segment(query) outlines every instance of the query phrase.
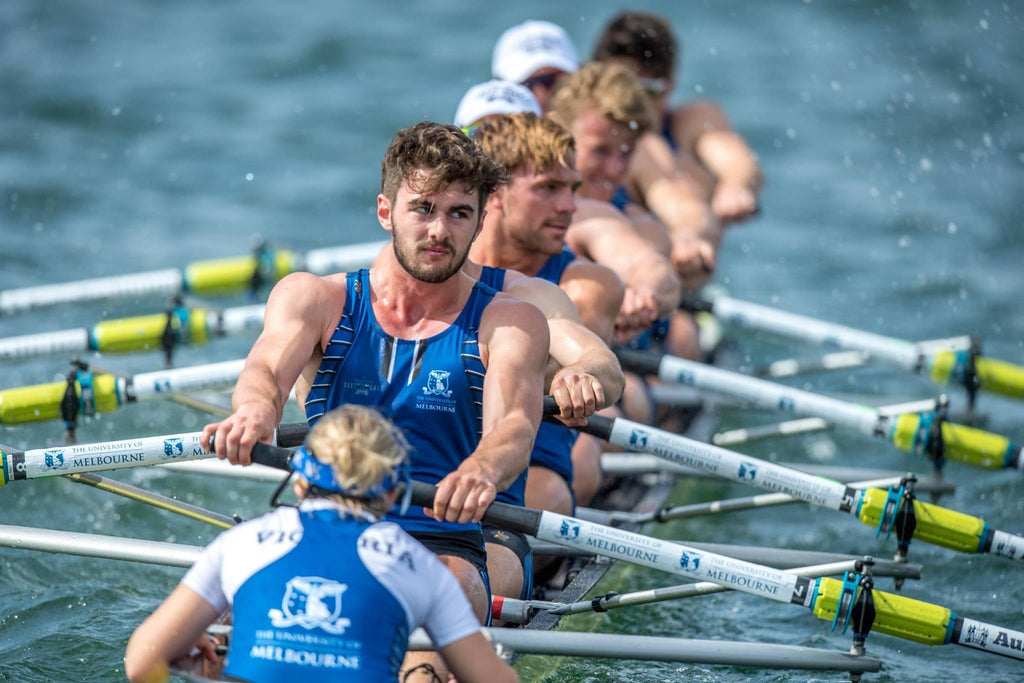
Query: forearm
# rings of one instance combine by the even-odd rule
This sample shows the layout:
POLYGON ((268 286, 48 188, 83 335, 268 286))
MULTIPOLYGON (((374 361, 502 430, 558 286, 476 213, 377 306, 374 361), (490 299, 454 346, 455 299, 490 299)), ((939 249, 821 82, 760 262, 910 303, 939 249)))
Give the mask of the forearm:
POLYGON ((681 177, 661 179, 655 182, 648 188, 645 198, 648 207, 665 226, 671 238, 701 239, 717 245, 720 237, 720 225, 704 198, 700 196, 689 182, 681 177))
POLYGON ((540 419, 540 402, 538 401, 536 413, 538 418, 532 421, 524 412, 517 414, 509 414, 482 437, 477 448, 470 457, 489 473, 498 491, 506 489, 527 468, 540 419))
POLYGON ((646 289, 653 294, 658 310, 659 317, 665 317, 678 308, 682 293, 682 284, 672 267, 671 263, 668 258, 658 257, 644 260, 636 264, 629 279, 626 283, 628 287, 639 289, 646 289))
POLYGON ((280 422, 288 395, 288 391, 282 391, 270 368, 264 363, 257 361, 248 361, 239 377, 232 395, 232 409, 237 412, 241 406, 248 404, 259 404, 266 410, 272 411, 276 418, 275 425, 280 422))
POLYGON ((740 136, 729 129, 728 131, 711 131, 703 134, 698 140, 696 148, 698 159, 717 178, 716 182, 745 187, 756 193, 761 188, 762 176, 756 157, 740 136))

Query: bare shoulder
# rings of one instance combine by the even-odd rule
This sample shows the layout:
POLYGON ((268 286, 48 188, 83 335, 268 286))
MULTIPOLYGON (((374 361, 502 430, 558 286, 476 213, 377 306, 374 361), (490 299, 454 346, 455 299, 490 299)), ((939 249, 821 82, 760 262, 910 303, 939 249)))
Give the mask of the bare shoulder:
POLYGON ((574 318, 578 320, 578 316, 571 301, 558 285, 540 278, 528 277, 519 273, 519 277, 510 283, 506 281, 505 293, 535 306, 544 314, 547 319, 562 318, 574 318))
MULTIPOLYGON (((539 323, 545 325, 545 318, 539 309, 532 303, 509 292, 498 292, 494 298, 486 307, 481 318, 481 331, 504 326, 512 325, 529 329, 539 323)), ((531 280, 535 278, 524 278, 524 280, 531 280)), ((526 293, 523 289, 519 293, 526 293)))
POLYGON ((573 224, 597 218, 615 219, 624 220, 625 216, 622 212, 609 202, 601 200, 586 198, 576 198, 576 211, 573 216, 573 224))
POLYGON ((715 103, 709 100, 695 100, 678 106, 672 110, 671 119, 671 124, 674 135, 687 141, 687 149, 691 146, 701 134, 714 131, 727 131, 731 129, 728 119, 723 109, 715 103))
POLYGON ((266 316, 317 318, 321 315, 330 316, 345 304, 346 291, 345 274, 339 274, 323 277, 304 272, 296 272, 283 277, 274 287, 268 299, 266 316))
POLYGON ((621 279, 611 268, 586 259, 578 258, 566 267, 562 279, 562 284, 573 281, 589 281, 610 291, 621 291, 623 287, 621 279))

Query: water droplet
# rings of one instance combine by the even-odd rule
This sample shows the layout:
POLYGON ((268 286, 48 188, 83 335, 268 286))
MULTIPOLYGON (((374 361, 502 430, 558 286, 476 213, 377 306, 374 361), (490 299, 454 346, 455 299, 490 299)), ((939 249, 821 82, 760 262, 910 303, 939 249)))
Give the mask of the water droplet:
POLYGON ((254 178, 254 174, 250 172, 246 173, 245 177, 246 181, 252 181, 254 178))
POLYGON ((111 110, 111 114, 116 117, 120 115, 121 111, 121 107, 115 107, 111 110))
POLYGON ((898 241, 898 247, 903 248, 909 247, 911 243, 911 238, 907 235, 902 235, 898 241))
POLYGON ((950 222, 947 227, 948 232, 951 234, 956 234, 958 229, 958 227, 956 223, 952 222, 950 222))
POLYGON ((920 160, 920 166, 921 170, 926 171, 930 171, 934 168, 932 162, 929 158, 925 157, 920 160))

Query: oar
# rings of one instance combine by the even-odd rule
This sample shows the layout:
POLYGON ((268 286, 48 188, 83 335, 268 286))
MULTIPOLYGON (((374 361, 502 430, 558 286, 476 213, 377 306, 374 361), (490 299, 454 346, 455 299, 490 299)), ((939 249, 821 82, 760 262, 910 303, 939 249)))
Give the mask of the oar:
MULTIPOLYGON (((177 462, 182 462, 214 457, 214 453, 203 449, 200 443, 202 431, 125 439, 113 441, 35 449, 23 451, 0 446, 0 486, 17 481, 86 472, 115 470, 177 462)), ((284 423, 277 428, 276 440, 279 445, 295 445, 302 442, 308 429, 306 423, 284 423)))
MULTIPOLYGON (((625 419, 592 415, 580 430, 627 450, 644 452, 736 482, 789 495, 811 504, 853 515, 869 526, 876 528, 876 534, 896 532, 898 544, 897 558, 905 557, 907 548, 912 538, 966 553, 987 553, 1012 559, 1024 559, 1024 538, 991 528, 982 519, 917 500, 914 496, 912 479, 899 487, 861 489, 741 454, 625 419)), ((545 399, 546 420, 551 420, 552 400, 545 399)))
MULTIPOLYGON (((959 616, 947 608, 897 595, 874 590, 870 573, 848 573, 844 581, 822 577, 815 581, 793 573, 742 561, 668 541, 551 512, 493 502, 484 515, 484 521, 532 536, 538 539, 589 551, 595 554, 699 580, 704 580, 776 601, 808 607, 819 618, 842 624, 844 632, 852 620, 854 628, 854 649, 862 653, 864 640, 870 629, 927 645, 958 644, 1024 661, 1024 633, 959 616)), ((252 461, 284 469, 291 455, 287 449, 257 443, 252 452, 252 461)), ((426 507, 432 507, 436 486, 413 480, 412 503, 426 507)))
POLYGON ((619 349, 617 353, 624 367, 645 374, 654 374, 664 381, 680 383, 745 399, 765 408, 820 417, 831 423, 890 441, 902 450, 927 453, 938 467, 946 459, 988 469, 1011 468, 1024 468, 1024 450, 1018 448, 1007 438, 985 431, 949 422, 941 405, 937 410, 891 415, 879 409, 852 403, 672 356, 619 349))
POLYGON ((66 474, 66 478, 74 482, 87 485, 108 492, 198 521, 224 529, 230 528, 241 521, 239 517, 234 518, 152 492, 121 482, 90 473, 66 474))
MULTIPOLYGON (((733 589, 712 582, 698 582, 638 591, 622 594, 610 593, 590 599, 569 603, 553 603, 542 601, 522 600, 500 596, 492 596, 492 618, 508 623, 526 624, 537 611, 544 611, 561 616, 593 612, 604 612, 621 607, 647 605, 681 599, 725 592, 733 589)), ((859 560, 843 560, 824 564, 788 568, 792 573, 811 578, 841 575, 855 570, 859 560)), ((879 575, 872 566, 873 576, 879 575)))
POLYGON ((122 353, 151 350, 162 350, 169 356, 173 349, 180 346, 202 344, 212 338, 234 334, 262 327, 265 305, 260 304, 219 310, 203 308, 175 306, 162 313, 99 322, 89 327, 11 337, 0 339, 0 361, 19 359, 49 354, 97 351, 105 353, 122 353))
POLYGON ((123 404, 167 398, 174 394, 233 387, 244 365, 244 359, 136 374, 127 378, 110 373, 94 373, 87 364, 77 361, 67 381, 13 388, 0 391, 0 424, 14 424, 61 419, 68 425, 73 425, 78 416, 114 411, 123 404))
MULTIPOLYGON (((489 628, 483 631, 491 641, 515 652, 526 654, 673 662, 714 665, 789 669, 849 671, 851 675, 881 670, 881 661, 873 657, 800 646, 732 641, 691 639, 584 632, 489 628)), ((418 629, 410 635, 409 650, 435 650, 424 630, 418 629)))
POLYGON ((704 306, 726 323, 767 332, 835 348, 866 352, 873 358, 887 361, 907 370, 919 373, 927 372, 938 383, 959 383, 967 388, 973 408, 974 393, 978 388, 1014 398, 1024 399, 1024 367, 1014 364, 981 356, 976 345, 966 349, 952 349, 941 343, 915 343, 876 334, 716 294, 710 303, 704 306))
MULTIPOLYGON (((844 581, 822 577, 814 581, 794 573, 745 562, 671 542, 550 512, 497 503, 493 503, 484 517, 487 522, 559 544, 590 550, 596 554, 702 581, 706 580, 729 588, 774 600, 808 607, 816 617, 844 626, 853 623, 855 645, 862 645, 870 630, 929 645, 959 644, 1024 661, 1019 643, 1024 643, 1024 633, 959 616, 944 607, 876 590, 868 574, 848 573, 844 581), (980 638, 982 632, 989 634, 989 638, 980 638)), ((413 482, 413 504, 432 506, 435 487, 419 482, 413 482)))
POLYGON ((259 289, 263 284, 275 282, 288 273, 301 270, 322 274, 344 271, 368 265, 388 242, 377 241, 358 244, 312 250, 303 255, 284 250, 270 251, 259 245, 253 254, 231 258, 194 262, 180 269, 176 268, 0 291, 0 316, 59 304, 80 303, 127 297, 137 299, 148 296, 171 295, 183 292, 193 294, 212 295, 259 289))

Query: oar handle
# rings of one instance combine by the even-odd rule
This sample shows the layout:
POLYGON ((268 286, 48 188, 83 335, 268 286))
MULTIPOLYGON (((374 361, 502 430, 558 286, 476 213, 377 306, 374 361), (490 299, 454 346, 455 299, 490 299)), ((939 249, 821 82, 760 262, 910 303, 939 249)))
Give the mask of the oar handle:
MULTIPOLYGON (((289 449, 262 443, 257 443, 253 448, 251 454, 251 459, 253 463, 287 471, 290 470, 289 463, 292 453, 289 449)), ((211 451, 213 448, 213 441, 211 437, 211 451)))
MULTIPOLYGON (((610 436, 614 421, 613 419, 600 415, 594 414, 587 417, 587 424, 583 426, 573 428, 601 439, 607 440, 610 436)), ((555 400, 552 396, 545 396, 543 405, 544 409, 544 421, 557 425, 565 426, 556 416, 561 412, 555 400)))
POLYGON ((303 443, 309 431, 308 423, 304 422, 297 422, 293 423, 281 423, 277 429, 277 436, 276 440, 277 446, 284 447, 297 447, 303 443))
MULTIPOLYGON (((492 524, 530 535, 535 535, 540 524, 542 511, 499 502, 492 502, 488 508, 483 519, 492 524)), ((412 485, 412 504, 428 508, 432 507, 437 489, 435 485, 413 480, 412 485)))

